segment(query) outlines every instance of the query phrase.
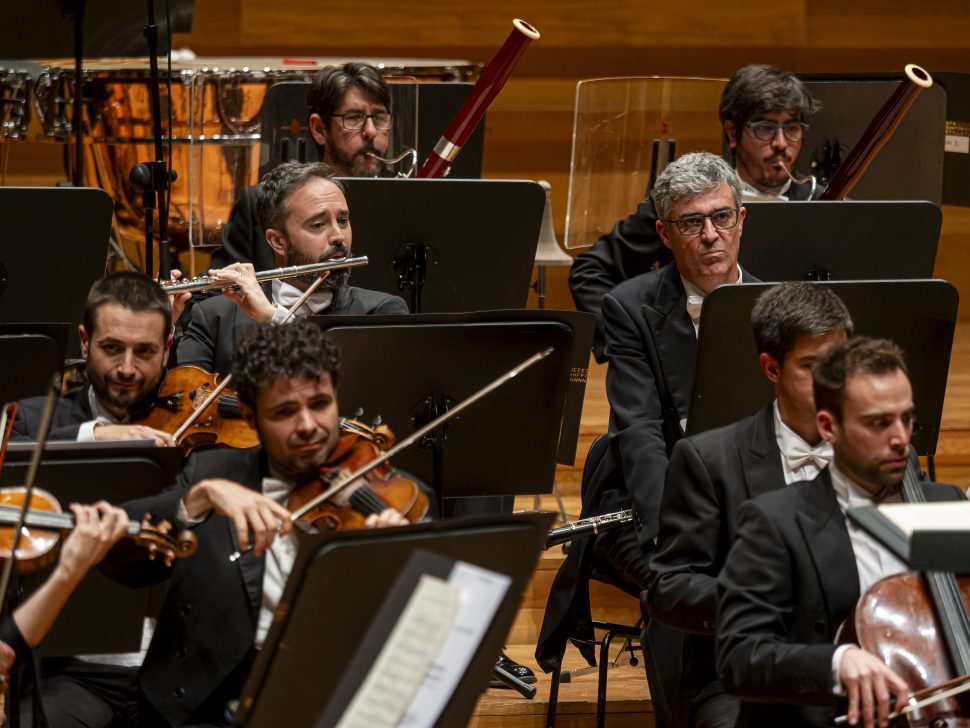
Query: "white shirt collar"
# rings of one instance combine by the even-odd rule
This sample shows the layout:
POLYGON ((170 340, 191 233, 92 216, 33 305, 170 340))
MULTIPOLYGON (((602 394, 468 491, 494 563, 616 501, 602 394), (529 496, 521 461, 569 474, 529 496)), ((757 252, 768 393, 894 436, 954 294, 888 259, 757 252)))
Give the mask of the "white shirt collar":
MULTIPOLYGON (((288 308, 295 304, 304 292, 292 285, 280 279, 273 279, 272 284, 272 301, 284 308, 288 308)), ((327 309, 331 305, 333 298, 333 291, 329 289, 318 289, 313 292, 297 314, 306 315, 306 308, 309 307, 310 311, 315 314, 327 309)))
POLYGON ((130 419, 127 415, 124 419, 119 419, 112 414, 100 401, 95 392, 94 387, 89 385, 87 395, 89 404, 94 420, 101 422, 106 422, 114 425, 127 423, 130 419))
MULTIPOLYGON (((688 313, 693 323, 696 335, 699 330, 700 314, 703 301, 707 294, 700 289, 681 275, 681 280, 687 295, 686 302, 688 313)), ((738 284, 743 283, 743 273, 740 265, 736 263, 738 274, 737 281, 733 284, 738 284)))
POLYGON ((780 188, 779 193, 764 192, 757 189, 745 181, 741 179, 742 193, 743 198, 750 200, 785 201, 789 200, 787 194, 790 189, 792 183, 790 179, 780 188))
POLYGON ((814 478, 825 466, 831 463, 833 455, 832 445, 824 440, 814 447, 810 445, 781 419, 779 406, 776 399, 773 406, 776 441, 781 455, 783 469, 787 483, 814 478), (799 459, 803 461, 798 467, 792 467, 791 458, 799 459))

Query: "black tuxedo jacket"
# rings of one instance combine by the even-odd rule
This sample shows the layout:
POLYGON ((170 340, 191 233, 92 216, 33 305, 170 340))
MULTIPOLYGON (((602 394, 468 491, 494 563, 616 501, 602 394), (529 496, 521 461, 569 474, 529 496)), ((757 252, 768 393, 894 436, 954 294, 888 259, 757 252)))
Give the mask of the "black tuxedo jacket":
MULTIPOLYGON (((226 296, 219 295, 208 299, 192 307, 191 318, 184 334, 179 340, 177 347, 177 360, 179 365, 193 365, 224 376, 229 373, 232 353, 243 332, 249 327, 257 324, 247 316, 226 296)), ((349 286, 344 286, 339 289, 326 313, 339 315, 406 314, 409 310, 402 298, 381 292, 349 286)))
MULTIPOLYGON (((95 418, 90 407, 88 393, 90 384, 57 400, 48 438, 52 440, 76 440, 80 425, 95 418)), ((41 421, 46 400, 46 396, 39 396, 17 401, 18 411, 14 422, 11 438, 15 441, 36 440, 39 433, 41 421)))
MULTIPOLYGON (((228 558, 237 548, 234 530, 227 519, 214 514, 193 528, 198 540, 198 552, 168 568, 160 560, 148 561, 128 548, 114 549, 100 568, 111 577, 135 588, 171 579, 154 635, 139 675, 141 698, 172 726, 223 719, 224 702, 238 696, 245 671, 255 635, 261 601, 264 559, 249 553, 232 563, 228 558)), ((131 519, 140 520, 145 513, 151 514, 155 523, 163 518, 177 524, 178 503, 185 490, 204 478, 223 477, 259 492, 267 469, 262 450, 225 450, 194 452, 173 488, 158 495, 122 504, 131 519)))
MULTIPOLYGON (((738 726, 827 726, 835 716, 831 666, 836 632, 860 596, 859 577, 846 523, 826 469, 815 479, 754 498, 740 507, 736 540, 718 580, 719 595, 716 644, 718 670, 725 689, 743 699, 738 726)), ((923 483, 928 501, 962 500, 965 496, 953 486, 923 483)))
POLYGON ((240 197, 231 210, 230 217, 221 230, 222 246, 212 254, 210 268, 221 268, 237 262, 252 263, 257 271, 268 270, 276 267, 274 254, 265 239, 265 232, 256 213, 256 193, 258 185, 243 187, 240 197))
POLYGON ((681 699, 688 704, 706 687, 717 680, 714 649, 714 628, 717 603, 717 577, 735 537, 737 515, 742 503, 752 497, 784 487, 785 479, 776 439, 773 404, 769 404, 754 415, 731 425, 681 440, 675 446, 668 466, 660 513, 660 523, 656 550, 651 561, 648 588, 643 594, 644 614, 687 633, 680 687, 681 699))

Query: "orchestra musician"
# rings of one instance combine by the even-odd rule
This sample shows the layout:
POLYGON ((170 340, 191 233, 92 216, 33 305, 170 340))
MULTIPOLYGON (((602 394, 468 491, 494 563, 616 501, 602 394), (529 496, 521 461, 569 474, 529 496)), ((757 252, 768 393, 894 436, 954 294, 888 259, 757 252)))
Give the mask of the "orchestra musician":
MULTIPOLYGON (((889 341, 857 338, 836 345, 818 359, 812 369, 818 431, 834 450, 832 463, 810 482, 760 495, 741 505, 735 541, 719 577, 716 644, 718 670, 725 689, 742 700, 738 726, 793 725, 830 726, 836 695, 847 695, 849 723, 886 726, 891 694, 900 706, 907 699, 907 685, 876 656, 853 645, 833 645, 838 628, 864 592, 878 579, 907 570, 905 565, 871 536, 847 520, 846 509, 879 503, 899 502, 914 421, 912 390, 901 351, 889 341)), ((951 486, 920 482, 928 501, 961 500, 964 494, 951 486)))
MULTIPOLYGON (((738 70, 727 83, 721 96, 719 114, 726 143, 731 152, 745 199, 808 200, 821 193, 811 181, 799 185, 785 170, 794 171, 808 120, 820 107, 799 79, 790 73, 767 65, 748 65, 738 70)), ((657 232, 657 208, 653 196, 649 195, 630 216, 617 222, 609 233, 599 238, 593 246, 576 257, 569 274, 569 285, 577 309, 596 314, 599 318, 593 348, 598 361, 604 361, 601 306, 604 296, 618 284, 671 261, 670 253, 657 232)))
POLYGON ((732 425, 680 440, 674 447, 666 473, 656 550, 651 561, 649 587, 643 596, 643 614, 684 632, 686 643, 684 667, 676 693, 685 726, 734 726, 738 710, 737 701, 725 694, 717 678, 714 653, 714 627, 716 607, 716 580, 735 534, 738 507, 747 498, 813 477, 831 460, 831 445, 821 439, 816 427, 811 368, 817 357, 852 333, 853 324, 845 304, 830 289, 805 282, 779 284, 759 295, 750 317, 762 371, 774 387, 775 399, 759 412, 732 425))
MULTIPOLYGON (((317 145, 321 159, 332 167, 337 177, 372 177, 381 175, 382 164, 375 156, 385 158, 389 143, 388 135, 393 124, 390 90, 381 75, 373 66, 358 62, 349 62, 342 65, 323 68, 314 78, 307 98, 309 131, 317 145)), ((222 230, 222 247, 213 254, 210 268, 223 268, 234 263, 252 263, 258 271, 274 268, 274 250, 266 244, 265 229, 257 212, 256 186, 243 188, 241 195, 222 230)))
MULTIPOLYGON (((106 564, 102 570, 124 583, 137 587, 171 578, 152 641, 138 676, 139 726, 229 725, 225 704, 238 696, 255 654, 265 638, 296 553, 295 534, 286 505, 290 492, 318 474, 340 436, 336 395, 338 357, 335 345, 314 325, 301 321, 289 325, 251 327, 233 356, 233 376, 243 412, 259 433, 261 448, 250 450, 224 449, 193 452, 172 490, 123 505, 131 516, 147 514, 192 527, 198 538, 198 552, 169 570, 143 560, 117 560, 106 564), (236 562, 228 559, 237 549, 244 554, 236 562)), ((76 716, 96 716, 84 725, 101 725, 109 697, 90 690, 86 695, 72 694, 69 705, 55 705, 49 712, 68 709, 76 716)), ((396 510, 388 509, 367 517, 368 528, 401 525, 407 522, 396 510)), ((45 706, 58 700, 44 692, 45 706)))
MULTIPOLYGON (((258 185, 256 205, 267 243, 274 253, 274 267, 297 265, 348 257, 352 248, 352 232, 349 211, 341 182, 334 178, 333 171, 326 163, 285 162, 268 172, 258 185)), ((243 331, 257 323, 280 322, 286 317, 288 307, 294 304, 312 280, 293 279, 271 281, 263 286, 257 281, 253 265, 246 263, 234 263, 226 268, 210 270, 210 276, 237 289, 224 289, 224 295, 212 297, 193 306, 187 327, 177 344, 177 360, 180 365, 193 365, 221 375, 228 373, 231 355, 243 331)), ((348 285, 349 270, 331 272, 327 279, 293 315, 304 316, 314 313, 359 315, 364 314, 402 314, 408 312, 407 304, 397 296, 348 285)))
MULTIPOLYGON (((149 439, 161 446, 174 445, 170 434, 130 421, 151 408, 163 374, 172 340, 173 303, 159 285, 140 273, 120 272, 106 276, 95 283, 89 292, 79 333, 88 384, 58 399, 54 413, 49 439, 85 442, 100 440, 149 439)), ((20 440, 37 440, 46 397, 35 397, 19 401, 11 438, 20 440)))

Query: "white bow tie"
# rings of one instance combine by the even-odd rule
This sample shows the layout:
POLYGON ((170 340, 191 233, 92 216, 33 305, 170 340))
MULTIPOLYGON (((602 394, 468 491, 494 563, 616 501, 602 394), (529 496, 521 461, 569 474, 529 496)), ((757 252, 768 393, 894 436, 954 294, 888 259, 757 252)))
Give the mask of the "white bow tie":
POLYGON ((697 325, 700 319, 702 306, 704 301, 704 297, 692 294, 687 296, 687 311, 693 323, 697 325))
MULTIPOLYGON (((291 285, 276 279, 273 286, 274 301, 287 310, 297 303, 304 292, 291 285)), ((306 308, 314 313, 318 313, 332 304, 333 294, 331 290, 318 290, 311 294, 307 301, 295 315, 307 315, 306 308)))
POLYGON ((827 442, 823 442, 813 448, 809 447, 802 441, 794 441, 783 455, 789 468, 793 473, 809 464, 813 464, 817 469, 821 470, 828 466, 833 456, 833 452, 831 444, 827 442))

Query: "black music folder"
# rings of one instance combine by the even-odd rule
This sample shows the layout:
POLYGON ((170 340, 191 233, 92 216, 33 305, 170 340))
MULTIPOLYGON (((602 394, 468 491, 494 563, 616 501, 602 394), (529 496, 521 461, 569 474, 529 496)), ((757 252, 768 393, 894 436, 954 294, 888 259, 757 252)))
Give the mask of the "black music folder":
POLYGON ((334 726, 372 670, 423 574, 450 581, 460 562, 503 576, 504 593, 493 598, 495 606, 468 663, 450 675, 454 682, 440 698, 440 712, 427 725, 446 726, 466 725, 477 699, 492 677, 494 663, 511 625, 549 529, 552 513, 526 513, 486 518, 445 520, 398 528, 301 535, 297 557, 269 633, 244 688, 234 722, 253 727, 287 725, 334 726))
POLYGON ((66 323, 0 323, 0 404, 12 402, 22 399, 46 394, 52 378, 64 365, 70 325, 66 323))
MULTIPOLYGON (((904 350, 921 429, 913 434, 912 443, 920 455, 933 455, 938 439, 958 305, 958 293, 953 284, 942 280, 913 280, 909 281, 849 281, 818 283, 829 287, 846 303, 855 324, 855 334, 893 340, 904 350)), ((773 388, 761 371, 750 324, 750 313, 756 298, 773 284, 720 285, 707 296, 702 309, 696 363, 686 431, 691 435, 735 422, 754 413, 774 397, 773 388)))

